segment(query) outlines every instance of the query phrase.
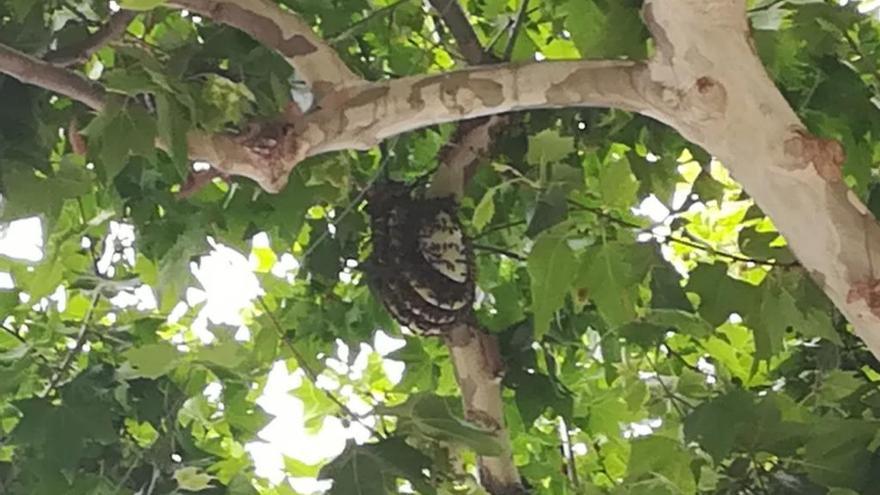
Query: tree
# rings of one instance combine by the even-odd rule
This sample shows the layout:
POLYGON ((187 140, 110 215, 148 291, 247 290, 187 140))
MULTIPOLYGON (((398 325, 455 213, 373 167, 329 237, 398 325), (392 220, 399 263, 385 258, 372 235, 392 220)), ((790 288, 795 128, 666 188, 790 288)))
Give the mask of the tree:
POLYGON ((292 477, 332 481, 331 493, 610 493, 614 494, 869 493, 878 476, 877 416, 880 412, 880 292, 872 263, 880 257, 876 176, 880 25, 851 2, 680 0, 429 1, 401 0, 126 0, 112 6, 101 0, 0 0, 0 172, 6 233, 15 232, 16 220, 39 217, 44 235, 38 262, 4 257, 0 267, 13 281, 0 297, 0 493, 295 493, 292 477), (366 286, 371 237, 365 197, 388 179, 426 185, 428 197, 453 197, 477 255, 475 318, 449 329, 442 338, 420 337, 395 323, 366 286), (275 410, 257 400, 285 370, 293 374, 295 407, 311 433, 334 423, 353 438, 329 460, 304 462, 309 447, 289 448, 281 480, 262 477, 252 454, 275 410), (241 306, 216 300, 209 278, 232 274, 207 262, 237 253, 249 255, 251 286, 230 278, 225 293, 239 295, 241 306), (400 348, 381 357, 378 341, 385 332, 401 339, 400 348), (404 363, 401 379, 390 379, 387 362, 404 363), (207 302, 190 289, 202 285, 207 302))

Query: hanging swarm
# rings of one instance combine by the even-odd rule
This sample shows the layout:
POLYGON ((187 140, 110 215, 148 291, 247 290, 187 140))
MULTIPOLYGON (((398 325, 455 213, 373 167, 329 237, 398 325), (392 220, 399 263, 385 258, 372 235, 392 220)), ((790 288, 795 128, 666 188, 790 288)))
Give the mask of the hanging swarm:
POLYGON ((367 210, 371 217, 372 239, 372 251, 367 270, 374 291, 397 322, 425 335, 440 335, 455 324, 462 322, 470 315, 474 296, 474 266, 472 249, 456 216, 456 203, 452 198, 432 199, 415 199, 408 188, 400 184, 379 185, 369 196, 367 210))

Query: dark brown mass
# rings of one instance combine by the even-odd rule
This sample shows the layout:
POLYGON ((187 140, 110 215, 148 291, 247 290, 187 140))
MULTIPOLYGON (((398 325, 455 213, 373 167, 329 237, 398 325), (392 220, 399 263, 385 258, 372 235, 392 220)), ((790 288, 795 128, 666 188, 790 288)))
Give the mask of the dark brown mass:
POLYGON ((374 292, 399 324, 404 325, 424 335, 442 335, 446 330, 470 317, 474 298, 474 263, 472 249, 457 217, 455 201, 451 198, 427 199, 413 197, 409 188, 402 184, 391 183, 378 186, 369 194, 367 210, 371 217, 372 239, 372 252, 366 269, 374 292))

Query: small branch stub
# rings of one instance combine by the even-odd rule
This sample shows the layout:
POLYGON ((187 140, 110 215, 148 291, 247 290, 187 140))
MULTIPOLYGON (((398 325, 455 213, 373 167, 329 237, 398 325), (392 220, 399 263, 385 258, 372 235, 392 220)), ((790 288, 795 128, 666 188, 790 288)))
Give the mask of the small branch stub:
POLYGON ((873 315, 880 317, 880 280, 873 278, 868 279, 853 283, 847 297, 847 303, 853 303, 860 300, 864 300, 873 315))
POLYGON ((802 129, 795 129, 795 136, 785 142, 785 153, 797 158, 803 162, 804 166, 812 165, 819 176, 829 183, 838 183, 842 181, 842 167, 845 160, 845 152, 838 141, 831 139, 826 139, 813 135, 802 129))

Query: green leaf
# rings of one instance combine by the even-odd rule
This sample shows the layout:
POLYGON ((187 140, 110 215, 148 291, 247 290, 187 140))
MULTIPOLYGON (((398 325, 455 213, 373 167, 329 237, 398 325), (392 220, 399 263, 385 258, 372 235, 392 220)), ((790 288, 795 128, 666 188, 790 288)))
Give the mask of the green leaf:
POLYGON ((567 195, 570 188, 565 185, 555 184, 551 186, 538 197, 537 203, 526 230, 526 235, 531 238, 535 238, 540 233, 555 226, 564 220, 568 213, 568 206, 567 195))
POLYGON ((717 326, 727 321, 731 313, 737 313, 744 317, 752 313, 756 308, 759 296, 757 287, 745 282, 731 278, 727 276, 727 264, 716 263, 711 265, 701 264, 691 271, 686 290, 700 295, 699 314, 711 324, 717 326))
POLYGON ((831 370, 826 376, 822 377, 819 387, 816 393, 817 397, 825 404, 832 407, 837 403, 843 399, 850 396, 867 383, 860 373, 840 370, 831 370))
POLYGON ((158 271, 158 281, 157 288, 160 292, 159 308, 163 311, 169 311, 177 304, 179 296, 191 278, 190 259, 194 256, 203 252, 206 244, 204 232, 198 227, 178 235, 170 249, 166 251, 159 262, 158 271))
POLYGON ((803 281, 802 276, 797 274, 783 275, 774 273, 766 277, 759 288, 759 301, 756 310, 746 315, 745 323, 755 331, 756 359, 768 359, 782 350, 784 333, 788 328, 795 328, 808 335, 815 336, 823 336, 834 342, 839 343, 840 339, 834 330, 829 315, 820 311, 811 311, 805 314, 798 306, 799 295, 808 289, 799 286, 803 281))
POLYGON ((572 418, 573 400, 569 391, 560 388, 557 382, 544 373, 518 373, 514 379, 516 384, 516 403, 525 425, 532 425, 537 418, 548 408, 552 408, 555 414, 568 419, 572 418))
POLYGON ((636 195, 640 185, 632 172, 628 159, 624 154, 616 158, 611 154, 599 172, 599 190, 604 203, 608 206, 614 208, 627 208, 636 203, 636 195))
POLYGON ((867 449, 876 434, 878 425, 874 422, 853 419, 851 420, 826 417, 816 424, 811 436, 805 447, 805 469, 811 480, 822 485, 853 489, 859 491, 864 488, 871 472, 871 461, 873 454, 867 449))
POLYGON ((61 198, 50 193, 51 181, 37 177, 34 170, 25 165, 14 162, 6 162, 0 170, 2 175, 3 193, 7 199, 3 206, 2 213, 3 219, 14 219, 26 217, 41 213, 51 219, 57 215, 61 205, 61 198))
POLYGON ((155 8, 164 4, 168 0, 120 0, 120 6, 126 9, 135 10, 150 10, 155 8))
POLYGON ((381 461, 360 446, 350 444, 343 453, 324 467, 319 474, 319 479, 333 479, 333 485, 328 495, 385 495, 389 493, 393 480, 385 478, 389 475, 383 471, 381 461))
POLYGON ((693 183, 693 192, 697 194, 703 202, 707 202, 712 200, 721 201, 725 190, 724 185, 719 182, 712 177, 708 170, 703 169, 693 183))
POLYGON ((685 437, 690 441, 697 441, 703 449, 718 463, 725 459, 732 451, 741 427, 749 427, 753 409, 753 397, 745 391, 737 389, 700 405, 690 413, 684 421, 684 429, 685 437))
POLYGON ((134 370, 133 377, 157 378, 173 370, 180 362, 184 356, 171 345, 163 342, 161 343, 151 344, 131 349, 125 352, 125 356, 134 370))
POLYGON ((555 312, 562 307, 565 298, 576 275, 575 269, 577 263, 573 250, 568 246, 567 233, 563 227, 543 232, 537 239, 529 255, 527 263, 528 271, 531 278, 532 310, 534 315, 535 337, 538 341, 549 329, 549 325, 555 312))
POLYGON ((636 310, 639 300, 639 286, 645 279, 650 269, 657 262, 655 249, 649 244, 633 244, 618 242, 612 242, 588 249, 583 258, 577 285, 588 289, 590 298, 596 305, 603 318, 612 326, 619 326, 636 318, 636 310))
POLYGON ((214 478, 196 467, 186 467, 175 470, 173 475, 178 484, 181 489, 194 492, 208 489, 212 487, 211 482, 214 478))
POLYGON ((233 340, 223 342, 200 348, 196 355, 199 360, 229 369, 233 369, 239 366, 244 361, 246 356, 241 345, 233 340))
POLYGON ((495 207, 494 196, 497 188, 493 187, 488 190, 481 199, 474 211, 472 219, 472 224, 478 233, 486 226, 490 222, 495 212, 495 207))
POLYGON ((399 417, 406 420, 406 427, 421 435, 429 438, 451 442, 466 446, 474 450, 477 454, 490 456, 497 455, 501 452, 501 446, 491 430, 478 427, 455 416, 452 411, 447 400, 439 396, 428 394, 418 394, 411 396, 403 405, 387 408, 378 408, 381 414, 399 417))
POLYGON ((402 438, 392 437, 374 444, 358 445, 350 443, 338 457, 321 469, 318 479, 333 479, 333 486, 329 494, 383 495, 397 492, 395 480, 399 478, 408 480, 419 492, 428 495, 432 495, 437 492, 427 481, 423 472, 431 467, 431 460, 421 452, 406 444, 402 438))
POLYGON ((692 304, 688 299, 680 282, 682 277, 670 266, 664 263, 654 268, 651 272, 651 307, 661 309, 675 309, 690 312, 694 309, 692 304))
POLYGON ((684 334, 699 338, 704 338, 709 336, 713 332, 713 327, 698 315, 683 311, 671 309, 654 309, 648 311, 644 317, 644 321, 668 330, 674 330, 684 334))
POLYGON ((669 438, 657 435, 641 438, 632 443, 632 451, 627 470, 627 480, 633 482, 630 494, 648 495, 675 494, 687 494, 696 493, 696 483, 690 467, 692 458, 678 442, 669 438), (640 479, 641 483, 635 484, 636 480, 640 479))
POLYGON ((185 171, 188 164, 187 133, 189 126, 182 106, 168 95, 159 92, 156 96, 157 118, 157 135, 168 148, 170 157, 180 171, 185 171))
POLYGON ((320 431, 327 416, 333 413, 339 407, 328 396, 326 392, 316 387, 311 381, 303 380, 302 384, 292 394, 302 401, 304 407, 303 418, 302 420, 308 430, 314 432, 320 431))
POLYGON ((644 58, 647 54, 646 38, 647 34, 644 24, 641 20, 637 3, 618 1, 602 2, 598 0, 569 0, 563 5, 566 13, 563 17, 566 28, 571 34, 575 44, 584 58, 604 58, 624 56, 631 59, 644 58))
POLYGON ((528 152, 526 156, 526 161, 532 165, 544 165, 561 160, 561 159, 574 152, 574 138, 566 136, 561 136, 557 130, 547 129, 535 135, 529 137, 528 152))
POLYGON ((79 155, 70 154, 63 156, 59 164, 59 169, 54 178, 52 186, 53 191, 65 198, 73 198, 86 194, 92 189, 92 185, 94 181, 93 173, 86 168, 85 158, 79 155))

